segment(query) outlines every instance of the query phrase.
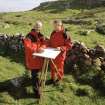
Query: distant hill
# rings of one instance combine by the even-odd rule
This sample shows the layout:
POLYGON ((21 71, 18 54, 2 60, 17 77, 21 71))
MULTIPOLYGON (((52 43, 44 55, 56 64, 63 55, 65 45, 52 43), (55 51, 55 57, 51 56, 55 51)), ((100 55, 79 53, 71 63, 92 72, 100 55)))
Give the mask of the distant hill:
POLYGON ((61 11, 66 9, 75 8, 92 8, 100 6, 105 6, 105 0, 60 0, 56 1, 48 2, 41 3, 39 7, 34 9, 40 10, 44 10, 55 9, 60 11, 61 9, 61 11))

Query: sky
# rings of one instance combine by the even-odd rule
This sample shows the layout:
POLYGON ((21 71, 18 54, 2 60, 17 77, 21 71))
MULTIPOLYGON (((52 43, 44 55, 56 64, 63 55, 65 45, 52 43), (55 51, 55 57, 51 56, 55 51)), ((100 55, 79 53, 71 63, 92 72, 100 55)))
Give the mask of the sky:
POLYGON ((55 1, 53 0, 0 0, 0 12, 10 12, 23 11, 29 10, 36 7, 42 2, 51 1, 55 1))

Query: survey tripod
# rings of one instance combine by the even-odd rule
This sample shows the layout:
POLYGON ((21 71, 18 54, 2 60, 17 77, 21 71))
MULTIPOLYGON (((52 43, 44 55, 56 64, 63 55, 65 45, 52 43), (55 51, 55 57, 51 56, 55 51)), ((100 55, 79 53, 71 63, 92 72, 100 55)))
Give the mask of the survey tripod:
POLYGON ((55 68, 56 75, 57 74, 59 74, 60 75, 58 71, 58 69, 53 60, 54 59, 46 58, 45 57, 44 62, 40 76, 40 87, 41 93, 41 97, 39 101, 40 103, 42 101, 43 97, 43 93, 45 86, 45 84, 47 76, 48 68, 49 62, 51 62, 55 68))
POLYGON ((61 51, 55 48, 45 48, 43 52, 41 53, 36 53, 38 52, 34 53, 33 52, 33 56, 36 56, 44 58, 44 61, 42 69, 40 75, 39 79, 40 83, 41 99, 40 97, 39 103, 40 102, 41 102, 43 98, 43 91, 45 87, 45 84, 47 76, 49 62, 51 62, 55 68, 54 71, 55 69, 56 75, 60 75, 58 71, 58 69, 53 60, 57 58, 56 57, 61 53, 61 51))

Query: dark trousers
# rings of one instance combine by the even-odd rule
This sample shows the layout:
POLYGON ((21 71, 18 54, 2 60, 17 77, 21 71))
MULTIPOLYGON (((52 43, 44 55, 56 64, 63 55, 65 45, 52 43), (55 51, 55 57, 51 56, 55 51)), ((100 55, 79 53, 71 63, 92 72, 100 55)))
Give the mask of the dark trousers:
POLYGON ((39 70, 32 70, 31 73, 32 79, 32 83, 33 89, 36 95, 39 95, 40 93, 40 87, 39 74, 39 70))

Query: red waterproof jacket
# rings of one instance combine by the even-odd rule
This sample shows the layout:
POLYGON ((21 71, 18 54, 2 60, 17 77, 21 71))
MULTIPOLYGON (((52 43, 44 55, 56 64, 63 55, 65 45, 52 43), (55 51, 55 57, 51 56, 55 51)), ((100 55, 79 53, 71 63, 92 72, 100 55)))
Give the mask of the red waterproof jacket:
POLYGON ((27 69, 32 70, 41 70, 41 67, 42 69, 44 59, 40 57, 35 57, 34 59, 33 54, 33 53, 38 51, 39 48, 45 48, 46 46, 46 42, 44 36, 39 32, 40 33, 36 32, 33 28, 32 30, 26 37, 23 42, 24 42, 25 54, 25 61, 27 69))
MULTIPOLYGON (((55 32, 57 31, 52 32, 50 39, 50 46, 54 48, 60 47, 61 51, 61 53, 56 57, 57 58, 53 60, 53 61, 56 66, 58 70, 57 76, 60 81, 63 77, 64 75, 64 63, 66 56, 66 52, 72 47, 72 43, 70 37, 71 36, 68 36, 66 32, 63 30, 61 31, 55 32)), ((55 79, 56 72, 55 71, 55 67, 51 61, 50 65, 51 69, 51 78, 54 79, 55 79)))
POLYGON ((57 31, 59 32, 53 31, 50 38, 50 46, 54 48, 60 47, 62 51, 60 55, 63 55, 61 56, 65 58, 66 54, 66 53, 72 46, 72 44, 70 36, 68 36, 64 30, 60 31, 57 31))

